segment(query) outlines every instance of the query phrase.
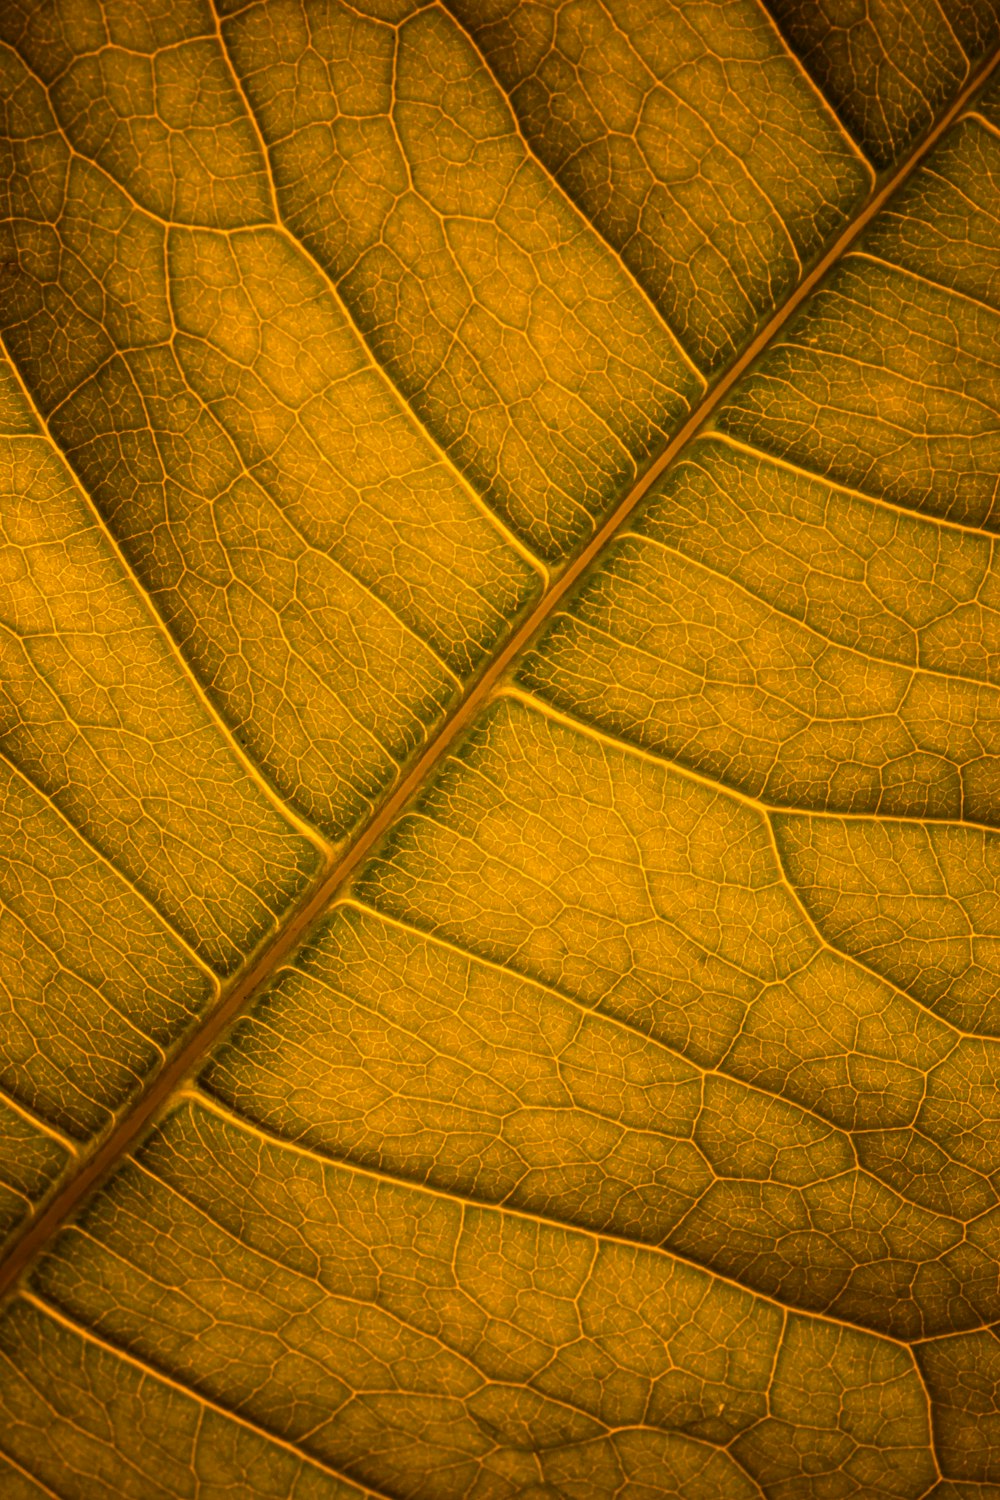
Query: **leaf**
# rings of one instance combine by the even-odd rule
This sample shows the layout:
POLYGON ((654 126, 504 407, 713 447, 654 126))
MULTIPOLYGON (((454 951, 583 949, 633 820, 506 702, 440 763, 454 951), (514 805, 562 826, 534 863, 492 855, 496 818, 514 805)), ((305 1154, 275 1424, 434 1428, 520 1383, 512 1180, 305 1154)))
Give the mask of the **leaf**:
POLYGON ((983 1500, 1000 1491, 997 1038, 1000 605, 993 554, 1000 431, 1000 114, 972 68, 1000 31, 992 6, 892 7, 709 5, 320 4, 142 8, 49 2, 4 10, 3 507, 4 1040, 0 1159, 10 1279, 38 1247, 0 1322, 0 1488, 18 1500, 270 1496, 566 1497, 983 1500))

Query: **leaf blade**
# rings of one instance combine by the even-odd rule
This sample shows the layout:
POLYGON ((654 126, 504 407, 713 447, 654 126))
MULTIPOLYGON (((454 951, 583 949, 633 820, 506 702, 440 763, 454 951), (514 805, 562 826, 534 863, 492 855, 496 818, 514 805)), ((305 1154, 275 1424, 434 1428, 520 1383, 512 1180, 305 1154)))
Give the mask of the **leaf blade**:
MULTIPOLYGON (((956 1317, 956 1297, 965 1299, 957 1319, 963 1328, 989 1317, 992 1304, 988 1253, 977 1263, 973 1256, 976 1240, 988 1235, 989 1220, 976 1210, 974 1229, 966 1235, 966 1247, 956 1254, 956 1245, 948 1239, 948 1221, 960 1217, 974 1201, 988 1206, 992 1190, 981 1167, 990 1160, 989 1145, 954 1127, 956 1093, 976 1074, 968 1041, 962 1037, 954 1046, 967 1048, 950 1070, 953 1027, 934 1022, 933 1005, 942 1003, 935 993, 925 1007, 899 1010, 906 997, 895 995, 886 987, 886 976, 913 985, 909 970, 897 974, 900 963, 916 966, 922 981, 932 982, 942 963, 927 958, 927 935, 915 930, 902 943, 903 959, 887 958, 881 951, 874 954, 865 946, 865 924, 872 925, 863 901, 873 906, 870 891, 864 890, 845 919, 841 918, 837 901, 843 905, 843 893, 838 888, 828 911, 821 901, 813 911, 805 897, 793 890, 793 884, 804 891, 824 888, 818 876, 801 874, 803 854, 792 852, 794 830, 806 825, 813 844, 826 825, 814 809, 771 815, 769 810, 732 796, 708 784, 717 773, 711 772, 708 781, 688 776, 686 780, 676 770, 660 775, 663 762, 656 755, 637 755, 626 747, 623 752, 590 733, 590 741, 595 748, 587 771, 595 790, 604 774, 606 789, 577 817, 569 840, 577 842, 577 853, 560 865, 561 857, 548 832, 564 818, 562 804, 571 805, 573 795, 565 781, 565 763, 576 768, 570 773, 570 783, 583 764, 579 743, 581 730, 570 721, 560 723, 550 708, 542 711, 548 725, 564 737, 561 750, 552 762, 554 778, 538 804, 534 826, 540 831, 523 869, 511 885, 512 856, 515 867, 521 858, 516 843, 524 837, 523 815, 519 813, 509 821, 510 837, 489 801, 496 794, 489 788, 499 774, 507 775, 520 753, 509 733, 506 742, 494 727, 499 714, 520 715, 521 735, 528 733, 524 726, 538 717, 542 704, 524 702, 522 690, 508 689, 485 714, 480 713, 460 747, 453 766, 446 769, 424 796, 428 808, 438 796, 439 833, 447 831, 457 815, 465 847, 472 851, 488 829, 486 842, 495 845, 490 856, 509 888, 505 907, 497 906, 484 931, 482 891, 492 900, 489 886, 479 882, 479 895, 465 901, 463 920, 470 937, 469 947, 493 945, 494 956, 502 956, 510 968, 512 942, 515 969, 526 953, 532 964, 540 962, 549 986, 543 992, 551 1014, 563 1014, 551 1001, 562 1000, 553 981, 553 964, 570 976, 570 989, 578 989, 577 1001, 601 1002, 593 985, 600 987, 602 973, 614 977, 614 948, 640 955, 639 969, 652 954, 652 960, 646 965, 662 981, 672 970, 682 978, 685 955, 693 952, 693 943, 704 955, 715 949, 715 970, 726 978, 713 981, 716 991, 731 1002, 740 995, 740 984, 765 980, 771 986, 792 983, 803 968, 815 963, 816 952, 836 956, 836 948, 847 949, 849 956, 843 960, 861 987, 868 983, 870 994, 878 991, 879 1003, 864 1012, 864 1026, 868 1028, 871 1051, 866 1056, 864 1076, 848 1072, 837 1077, 822 1069, 828 1060, 820 1048, 811 1080, 788 1082, 796 1068, 790 1068, 770 1090, 763 1078, 761 1055, 750 1046, 733 1052, 737 1073, 758 1071, 749 1087, 745 1078, 713 1075, 701 1116, 695 1121, 691 1109, 662 1102, 675 1084, 698 1082, 699 1068, 676 1054, 699 1047, 710 1049, 712 1026, 702 1027, 708 1039, 691 1042, 689 1036, 672 1051, 657 1050, 640 1031, 619 1032, 599 1029, 604 1024, 599 1018, 588 1018, 596 1039, 583 1046, 581 1055, 564 1064, 573 1086, 571 1114, 587 1128, 576 1135, 555 1118, 563 1108, 561 1059, 553 1074, 551 1061, 533 1079, 538 1095, 527 1101, 521 1120, 507 1144, 529 1169, 520 1181, 512 1179, 509 1155, 506 1168, 496 1168, 492 1197, 511 1198, 512 1206, 484 1208, 485 1220, 505 1225, 504 1234, 519 1232, 508 1228, 514 1219, 547 1224, 546 1233, 607 1236, 621 1231, 624 1240, 648 1238, 652 1231, 647 1225, 659 1229, 675 1178, 693 1180, 696 1170, 688 1147, 709 1162, 723 1190, 721 1206, 714 1186, 708 1193, 695 1192, 693 1205, 673 1224, 671 1244, 676 1254, 670 1263, 683 1265, 677 1256, 698 1258, 707 1248, 714 1271, 708 1282, 698 1286, 735 1285, 729 1277, 756 1285, 756 1291, 741 1293, 752 1300, 740 1306, 765 1305, 769 1294, 780 1292, 782 1299, 807 1306, 818 1298, 828 1315, 827 1322, 803 1320, 799 1312, 783 1315, 786 1332, 780 1345, 773 1342, 769 1370, 773 1364, 772 1416, 748 1430, 728 1456, 712 1441, 707 1450, 701 1440, 653 1423, 633 1425, 635 1429, 622 1437, 594 1426, 593 1412, 571 1412, 551 1392, 543 1396, 526 1386, 510 1389, 501 1400, 484 1386, 482 1397, 468 1395, 472 1426, 463 1427, 458 1420, 431 1414, 437 1396, 417 1383, 412 1393, 426 1431, 420 1431, 421 1453, 409 1457, 398 1447, 401 1433, 413 1438, 410 1417, 406 1415, 408 1397, 399 1406, 372 1391, 369 1415, 353 1430, 348 1421, 346 1431, 345 1464, 356 1474, 371 1481, 370 1457, 358 1458, 358 1445, 371 1448, 378 1430, 380 1472, 390 1473, 389 1483, 417 1484, 419 1488, 445 1470, 463 1485, 474 1472, 471 1461, 487 1484, 507 1484, 513 1474, 532 1484, 551 1483, 574 1493, 574 1486, 593 1482, 596 1473, 602 1485, 621 1483, 626 1475, 632 1483, 669 1483, 688 1497, 705 1488, 705 1493, 717 1493, 721 1485, 727 1494, 801 1494, 805 1483, 823 1487, 833 1482, 861 1488, 863 1493, 901 1493, 896 1486, 901 1471, 908 1493, 923 1493, 935 1473, 924 1406, 924 1393, 908 1352, 865 1331, 842 1328, 837 1320, 856 1316, 908 1338, 920 1337, 926 1332, 950 1331, 956 1317), (753 1247, 754 1234, 760 1239, 759 1222, 764 1211, 782 1228, 764 1233, 764 1241, 775 1241, 794 1227, 795 1212, 800 1212, 799 1229, 806 1220, 815 1220, 814 1230, 825 1214, 826 1224, 819 1232, 828 1241, 850 1241, 851 1247, 845 1254, 858 1273, 847 1278, 848 1290, 836 1285, 837 1269, 834 1267, 832 1282, 828 1265, 817 1279, 808 1266, 816 1264, 813 1251, 802 1248, 806 1266, 793 1265, 789 1274, 760 1271, 761 1254, 753 1247), (691 810, 685 810, 684 797, 699 809, 693 815, 700 839, 714 817, 721 831, 714 851, 711 838, 700 844, 697 857, 705 868, 697 875, 691 900, 664 899, 663 869, 652 883, 635 851, 644 843, 646 856, 664 839, 663 809, 669 804, 680 809, 672 829, 685 840, 684 820, 691 810), (804 1403, 820 1409, 826 1402, 822 1440, 817 1438, 823 1457, 813 1478, 807 1480, 797 1461, 789 1464, 787 1444, 798 1440, 796 1427, 804 1403), (539 912, 531 906, 554 898, 567 906, 562 892, 570 891, 571 903, 580 904, 580 895, 586 886, 592 893, 586 898, 597 918, 575 931, 561 919, 554 924, 557 941, 540 938, 539 912), (880 1261, 875 1243, 872 1251, 860 1244, 869 1228, 864 1221, 880 1225, 876 1237, 890 1249, 889 1260, 920 1267, 914 1286, 886 1279, 883 1266, 871 1281, 871 1267, 880 1261), (942 1092, 929 1100, 918 1130, 911 1123, 916 1101, 910 1089, 908 1068, 917 1073, 922 1066, 933 1071, 943 1079, 942 1092), (581 839, 595 810, 604 821, 617 819, 609 853, 580 858, 581 839), (712 861, 727 869, 730 890, 742 890, 743 897, 726 897, 717 911, 709 898, 712 861), (616 923, 630 929, 651 928, 645 912, 664 906, 666 921, 660 914, 655 919, 662 924, 651 943, 647 935, 629 950, 635 934, 616 940, 616 923), (608 1122, 598 1110, 595 1101, 617 1091, 622 1095, 621 1110, 628 1115, 628 1129, 621 1132, 620 1121, 608 1122), (892 1054, 884 1039, 898 1028, 916 1034, 908 1061, 892 1054), (655 1190, 644 1206, 636 1206, 636 1178, 654 1166, 655 1190), (760 917, 757 926, 739 927, 737 905, 749 897, 760 917), (782 1157, 779 1171, 775 1147, 768 1146, 761 1157, 761 1133, 795 1142, 782 1157), (594 1187, 595 1149, 604 1173, 604 1181, 611 1184, 611 1199, 618 1195, 618 1207, 594 1187), (615 1073, 615 1067, 639 1068, 639 1077, 648 1079, 637 1084, 630 1073, 627 1090, 615 1073), (381 1427, 365 1427, 373 1411, 393 1412, 384 1433, 381 1427), (652 1114, 644 1115, 649 1093, 648 1076, 655 1076, 658 1103, 652 1114), (574 1152, 583 1149, 584 1176, 574 1179, 574 1152), (538 1210, 538 1204, 559 1205, 552 1223, 538 1210), (478 751, 469 756, 478 739, 486 744, 485 758, 473 765, 478 751), (851 1386, 851 1369, 865 1368, 864 1382, 851 1386), (837 1185, 847 1174, 854 1184, 845 1198, 837 1185), (809 1205, 809 1190, 822 1180, 823 1192, 809 1205), (677 1131, 676 1143, 663 1155, 663 1141, 677 1131), (607 912, 602 906, 603 897, 594 901, 594 893, 604 890, 610 902, 607 912), (734 1234, 734 1225, 742 1214, 746 1231, 734 1234), (806 1202, 806 1209, 790 1211, 788 1204, 806 1202), (570 1221, 593 1220, 582 1231, 570 1221), (616 1138, 614 1149, 608 1145, 608 1125, 616 1138), (817 1081, 823 1109, 815 1110, 817 1081), (941 1280, 940 1262, 951 1279, 947 1284, 941 1280), (858 1169, 850 1167, 851 1151, 857 1153, 858 1169), (841 1113, 834 1124, 822 1111, 841 1113), (763 1183, 769 1195, 766 1209, 762 1208, 763 1183), (517 880, 521 880, 525 894, 516 896, 517 880), (773 825, 779 837, 761 832, 773 825), (525 1453, 532 1453, 526 1469, 521 1460, 525 1453), (678 785, 692 789, 678 797, 678 785), (615 773, 609 779, 608 766, 614 761, 615 773), (655 1071, 667 1069, 667 1082, 655 1071), (855 1103, 846 1102, 846 1093, 852 1093, 855 1103), (542 884, 536 879, 540 869, 545 877, 542 884), (546 1151, 560 1159, 546 1160, 546 1151), (594 1145, 604 1130, 599 1150, 594 1145), (747 1125, 740 1123, 748 1108, 747 1125), (805 1269, 805 1280, 794 1278, 805 1269), (847 1353, 834 1353, 842 1344, 847 1353), (795 866, 796 872, 791 878, 787 871, 795 866), (621 1054, 621 1046, 634 1050, 621 1054), (679 942, 677 932, 687 933, 679 942)), ((193 1101, 175 1109, 140 1150, 138 1158, 114 1177, 109 1187, 93 1200, 84 1230, 71 1229, 54 1253, 39 1266, 33 1282, 64 1307, 58 1317, 82 1317, 86 1321, 103 1319, 102 1293, 95 1289, 110 1272, 101 1271, 89 1290, 91 1272, 83 1269, 115 1250, 107 1250, 112 1240, 117 1244, 116 1210, 110 1206, 132 1191, 127 1185, 139 1174, 148 1183, 148 1163, 158 1152, 171 1156, 171 1132, 188 1128, 177 1124, 181 1117, 199 1121, 197 1131, 221 1129, 219 1108, 200 1092, 193 1101), (80 1298, 72 1315, 66 1309, 80 1298)), ((417 928, 428 923, 446 928, 454 920, 454 889, 427 905, 432 883, 426 877, 428 845, 419 820, 426 812, 408 815, 361 877, 357 889, 385 909, 395 909, 416 920, 417 928)), ((982 921, 992 899, 986 874, 981 878, 973 871, 967 852, 972 846, 964 836, 966 832, 978 838, 983 851, 993 848, 983 830, 961 829, 961 838, 954 858, 941 853, 952 831, 946 826, 927 828, 923 833, 931 851, 924 863, 938 869, 945 884, 955 889, 945 895, 952 915, 939 921, 947 937, 958 922, 953 935, 962 948, 962 923, 982 921)), ((196 1394, 222 1377, 210 1367, 214 1356, 208 1348, 209 1367, 198 1363, 203 1352, 191 1344, 184 1345, 182 1306, 174 1297, 184 1295, 184 1258, 176 1262, 176 1269, 167 1271, 162 1293, 176 1310, 172 1334, 169 1320, 161 1328, 167 1343, 152 1354, 154 1367, 147 1378, 159 1380, 171 1359, 179 1358, 196 1394)), ((247 1129, 245 1120, 230 1116, 220 1138, 230 1143, 200 1154, 189 1132, 186 1147, 175 1153, 171 1170, 204 1196, 204 1183, 212 1179, 212 1173, 232 1171, 242 1148, 232 1144, 237 1133, 247 1129)), ((233 1247, 223 1250, 223 1242, 216 1237, 216 1254, 232 1265, 232 1256, 239 1258, 249 1248, 249 1236, 256 1242, 274 1234, 282 1214, 265 1214, 252 1232, 243 1209, 226 1229, 233 1247)), ((428 1145, 421 1165, 423 1187, 398 1181, 399 1202, 411 1205, 418 1201, 412 1195, 427 1192, 429 1186, 440 1197, 441 1187, 431 1181, 451 1146, 447 1111, 432 1150, 428 1145)), ((441 1389, 481 1379, 481 1374, 470 1374, 468 1364, 451 1360, 436 1334, 438 1353, 419 1340, 407 1358, 418 1364, 443 1360, 436 1378, 441 1389)), ((279 1381, 261 1409, 265 1413, 264 1427, 276 1430, 285 1421, 274 1414, 295 1406, 295 1391, 309 1390, 314 1377, 303 1374, 303 1385, 295 1380, 283 1387, 279 1381)), ((154 1245, 165 1243, 157 1238, 157 1224, 164 1211, 133 1195, 128 1212, 144 1227, 136 1239, 139 1255, 147 1256, 154 1245)), ((965 578, 982 575, 983 565, 975 561, 965 537, 973 527, 948 529, 951 574, 962 573, 965 578)), ((243 1459, 234 1458, 233 1435, 214 1437, 203 1462, 221 1464, 222 1482, 227 1487, 243 1459)), ((142 1323, 150 1301, 141 1293, 130 1317, 118 1326, 121 1338, 137 1348, 148 1335, 142 1323)), ((963 1004, 974 1006, 974 999, 961 999, 964 951, 946 961, 940 983, 963 1004)), ((317 1371, 324 1369, 319 1388, 323 1389, 339 1368, 328 1329, 319 1334, 315 1348, 321 1352, 317 1371)), ((313 1164, 323 1174, 323 1182, 338 1183, 329 1189, 331 1210, 338 1213, 346 1168, 331 1169, 321 1161, 313 1164)), ((485 1072, 496 1094, 495 1121, 506 1122, 504 1098, 514 1096, 509 1084, 502 1084, 494 1061, 485 1072)), ((323 1139, 321 1151, 361 1150, 350 1129, 337 1122, 332 1139, 323 1139)), ((454 1070, 465 1066, 466 1040, 441 1075, 445 1094, 454 1087, 471 1088, 466 1073, 460 1086, 454 1070)), ((167 380, 166 367, 138 361, 150 390, 159 393, 167 380)), ((232 1288, 227 1291, 225 1274, 207 1270, 203 1279, 205 1291, 211 1282, 217 1289, 207 1293, 211 1300, 231 1298, 232 1288)), ((192 1251, 210 1231, 191 1226, 202 1224, 197 1216, 176 1233, 192 1251)), ((243 1346, 246 1359, 255 1358, 257 1339, 264 1337, 270 1313, 254 1332, 245 1329, 248 1340, 243 1346)), ((299 1259, 298 1240, 290 1239, 278 1258, 298 1275, 299 1259)), ((259 1003, 239 1033, 240 1067, 251 1030, 260 1023, 259 1003)), ((481 1211, 469 1203, 477 1197, 460 1175, 462 1223, 470 1215, 481 1211)), ((227 1374, 222 1388, 226 1400, 245 1405, 247 1398, 234 1374, 235 1385, 227 1374)), ((478 1121, 479 1137, 496 1154, 490 1141, 503 1138, 505 1123, 484 1126, 478 1121)), ((990 678, 987 621, 984 648, 976 660, 981 677, 990 678)), ((240 364, 239 350, 227 366, 229 379, 245 379, 246 361, 240 364)), ((306 1351, 292 1338, 287 1350, 292 1367, 298 1368, 306 1351)), ((973 966, 989 972, 989 938, 983 951, 975 950, 973 966)), ((884 904, 893 893, 886 889, 875 902, 876 918, 885 924, 887 909, 884 904)), ((327 1193, 327 1187, 306 1189, 306 1195, 315 1208, 327 1193)), ((883 629, 891 635, 890 620, 899 620, 884 602, 882 612, 883 629)), ((931 451, 927 467, 932 475, 940 474, 940 454, 931 451)), ((372 1130, 384 1149, 391 1132, 388 1125, 372 1130)), ((961 1461, 955 1458, 954 1443, 949 1451, 949 1471, 959 1475, 961 1461)), ((218 1090, 225 1070, 214 1064, 211 1087, 218 1090)), ((348 1006, 344 1024, 349 1025, 359 1004, 356 994, 348 1006)), ((351 1353, 343 1352, 349 1369, 360 1354, 363 1341, 351 1353)), ((535 1044, 533 1068, 544 1061, 544 1047, 535 1044)), ((544 1036, 549 1022, 533 1022, 535 1036, 544 1036)), ((64 1463, 58 1484, 74 1483, 64 1463)), ((388 1060, 389 1076, 403 1065, 399 1058, 388 1060)), ((894 907, 889 918, 905 929, 906 923, 894 907)), ((988 782, 980 790, 982 805, 988 811, 988 782)), ((926 706, 910 723, 919 722, 926 730, 926 706)), ((789 807, 796 807, 798 794, 783 794, 789 807)), ((627 1007, 633 1000, 626 981, 622 993, 627 1007)), ((948 642, 934 640, 931 647, 948 652, 948 642)), ((657 1277, 668 1260, 659 1250, 657 1277)), ((892 650, 906 652, 897 632, 892 650)), ((415 1042, 412 1036, 405 1039, 408 1061, 415 1042)), ((952 256, 950 276, 967 275, 963 266, 956 272, 952 256)), ((289 1014, 300 1004, 302 995, 292 996, 289 1014)), ((772 1033, 766 1051, 773 1060, 775 1039, 772 1033)), ((401 1225, 414 1211, 411 1207, 401 1209, 401 1225)), ((511 1014, 525 1001, 519 989, 511 1014)), ((392 1186, 371 1180, 372 1192, 392 1186)), ((484 868, 477 853, 468 868, 484 868)), ((397 1244, 402 1228, 391 1232, 390 1244, 397 1244)), ((718 1320, 702 1324, 706 1338, 718 1320)), ((238 413, 230 406, 230 425, 238 423, 238 413)), ((829 851, 820 850, 820 862, 830 863, 829 851)), ((731 1396, 722 1399, 723 1412, 732 1406, 731 1396)), ((908 802, 902 820, 912 816, 913 808, 908 802)), ((964 394, 975 374, 959 385, 964 394)), ((910 556, 919 552, 919 545, 910 541, 910 556)), ((802 780, 795 771, 789 784, 795 786, 802 780)), ((431 1041, 431 1052, 441 1051, 441 1043, 431 1041)), ((843 1058, 849 1058, 853 1050, 844 1043, 843 1058)), ((377 1323, 383 1312, 365 1314, 377 1323)), ((274 1173, 276 1179, 288 1174, 283 1167, 274 1173)), ((456 1025, 454 1016, 445 1023, 445 1030, 456 1025)), ((527 1024, 522 1014, 518 1024, 524 1033, 527 1024)), ((938 354, 925 355, 925 368, 938 354)), ((528 985, 537 1010, 538 994, 528 985)), ((960 815, 968 817, 967 796, 960 815)), ((741 389, 752 389, 756 374, 741 389)), ((495 967, 490 984, 500 983, 495 967)), ((524 1083, 510 1073, 510 1084, 524 1083)), ((962 764, 962 747, 953 758, 962 764)), ((536 773, 546 758, 540 756, 535 767, 536 773)), ((252 1086, 244 1094, 249 1099, 256 1092, 252 1086)), ((923 1360, 928 1369, 933 1367, 933 1358, 923 1360)), ((309 1442, 316 1446, 315 1433, 309 1433, 309 1442)), ((184 212, 201 213, 203 208, 185 209, 184 212)), ((279 1481, 299 1485, 299 1478, 279 1481)), ((251 1129, 250 1138, 264 1140, 251 1129)), ((159 418, 152 425, 169 426, 159 418)), ((457 1164, 448 1165, 448 1171, 458 1171, 457 1164)), ((281 374, 276 364, 272 380, 281 374)), ((413 943, 425 943, 414 933, 413 943)), ((973 1041, 982 1053, 983 1041, 973 1041)), ((495 1377, 487 1370, 487 1385, 495 1377)), ((477 962, 458 955, 461 962, 477 962)), ((93 1336, 93 1330, 81 1334, 85 1338, 93 1336)), ((877 264, 869 254, 866 264, 877 264)), ((370 920, 384 922, 382 914, 370 920)), ((537 738, 537 725, 529 732, 537 738)), ((436 1286, 432 1276, 426 1287, 436 1286)), ((295 1421, 289 1430, 298 1433, 295 1421)), ((956 650, 953 634, 950 650, 956 650)), ((970 667, 974 680, 977 666, 970 667)), ((812 1002, 805 997, 806 1011, 812 1002)), ((447 1099, 437 1101, 443 1109, 447 1099)))

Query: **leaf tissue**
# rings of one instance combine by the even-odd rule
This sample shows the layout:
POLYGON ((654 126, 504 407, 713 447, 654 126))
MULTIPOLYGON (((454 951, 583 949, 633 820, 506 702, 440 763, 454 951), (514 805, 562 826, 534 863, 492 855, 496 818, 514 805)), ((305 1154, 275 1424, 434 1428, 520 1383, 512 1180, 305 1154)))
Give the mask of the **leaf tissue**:
POLYGON ((0 12, 0 915, 0 1496, 27 1500, 1000 1500, 1000 90, 993 0, 1 0, 0 12))

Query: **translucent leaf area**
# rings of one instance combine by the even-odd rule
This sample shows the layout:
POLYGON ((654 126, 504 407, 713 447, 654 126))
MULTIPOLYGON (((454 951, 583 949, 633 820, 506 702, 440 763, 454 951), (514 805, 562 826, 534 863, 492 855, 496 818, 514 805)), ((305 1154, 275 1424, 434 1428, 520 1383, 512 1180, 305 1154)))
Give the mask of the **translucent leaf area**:
POLYGON ((13 1285, 0 1317, 0 1496, 41 1500, 1000 1500, 1000 247, 1000 92, 986 74, 1000 31, 994 0, 446 0, 223 0, 5 0, 0 12, 0 1214, 13 1285), (202 1030, 238 995, 235 1020, 211 1046, 202 1030))

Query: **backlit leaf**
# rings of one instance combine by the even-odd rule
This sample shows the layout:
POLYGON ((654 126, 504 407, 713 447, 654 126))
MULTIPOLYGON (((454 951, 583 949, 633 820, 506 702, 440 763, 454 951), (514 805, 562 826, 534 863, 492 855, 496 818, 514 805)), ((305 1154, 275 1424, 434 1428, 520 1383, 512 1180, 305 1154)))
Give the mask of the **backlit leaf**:
POLYGON ((1000 105, 977 74, 1000 35, 991 0, 872 5, 630 0, 256 0, 240 3, 13 0, 1 11, 0 618, 2 622, 0 1224, 11 1250, 0 1330, 0 1494, 62 1500, 402 1500, 996 1500, 1000 1493, 1000 519, 1000 105))

